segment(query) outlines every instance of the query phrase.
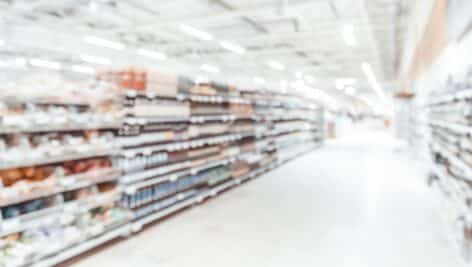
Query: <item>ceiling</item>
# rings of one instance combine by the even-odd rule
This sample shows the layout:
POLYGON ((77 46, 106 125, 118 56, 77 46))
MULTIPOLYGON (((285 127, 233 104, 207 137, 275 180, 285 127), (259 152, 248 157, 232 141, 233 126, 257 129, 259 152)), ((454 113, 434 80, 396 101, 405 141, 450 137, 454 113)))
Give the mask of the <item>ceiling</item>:
POLYGON ((264 79, 268 86, 279 85, 281 80, 291 81, 301 76, 310 78, 304 81, 324 90, 334 90, 335 78, 355 79, 356 93, 372 91, 361 68, 363 62, 369 63, 377 79, 385 91, 393 90, 404 36, 404 27, 408 13, 408 0, 183 0, 164 1, 148 0, 66 0, 62 1, 40 0, 0 0, 0 36, 5 35, 6 46, 0 48, 4 54, 32 57, 46 57, 62 62, 80 63, 82 54, 109 59, 114 63, 119 62, 123 65, 154 66, 174 72, 203 76, 235 83, 241 82, 262 84, 264 79), (92 36, 124 44, 126 48, 120 51, 84 42, 84 36, 92 36), (135 49, 147 49, 165 55, 167 59, 137 57, 135 49), (181 29, 188 26, 211 35, 213 40, 203 40, 181 29), (223 47, 220 41, 227 41, 245 50, 237 54, 223 47), (350 31, 352 46, 345 39, 344 31, 350 31), (216 68, 211 69, 201 67, 202 63, 216 68))

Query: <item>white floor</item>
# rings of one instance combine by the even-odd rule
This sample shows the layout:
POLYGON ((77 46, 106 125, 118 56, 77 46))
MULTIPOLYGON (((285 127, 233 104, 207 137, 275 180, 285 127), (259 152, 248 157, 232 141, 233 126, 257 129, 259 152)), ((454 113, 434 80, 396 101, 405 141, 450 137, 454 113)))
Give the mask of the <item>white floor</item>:
POLYGON ((410 266, 421 267, 449 267, 462 266, 455 251, 450 248, 443 234, 443 227, 436 212, 432 196, 425 185, 425 175, 420 166, 397 149, 396 142, 384 133, 356 130, 348 137, 329 143, 322 148, 242 186, 232 190, 198 207, 188 210, 158 224, 123 242, 118 243, 78 262, 75 267, 133 266, 146 267, 222 267, 250 266, 265 267, 279 266, 368 267, 410 266))

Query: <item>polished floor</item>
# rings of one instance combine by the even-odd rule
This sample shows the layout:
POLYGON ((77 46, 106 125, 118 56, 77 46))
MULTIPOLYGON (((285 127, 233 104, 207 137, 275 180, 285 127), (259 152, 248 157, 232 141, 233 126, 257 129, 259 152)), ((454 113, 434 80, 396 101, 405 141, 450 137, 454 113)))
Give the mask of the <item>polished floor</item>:
POLYGON ((349 137, 343 137, 274 171, 201 205, 172 217, 130 238, 82 259, 73 266, 80 267, 128 266, 151 267, 238 267, 242 266, 273 267, 277 266, 370 267, 396 267, 400 266, 433 267, 449 267, 462 266, 455 251, 450 248, 437 212, 433 196, 425 185, 426 175, 421 166, 406 153, 396 141, 384 132, 358 129, 349 132, 349 137))

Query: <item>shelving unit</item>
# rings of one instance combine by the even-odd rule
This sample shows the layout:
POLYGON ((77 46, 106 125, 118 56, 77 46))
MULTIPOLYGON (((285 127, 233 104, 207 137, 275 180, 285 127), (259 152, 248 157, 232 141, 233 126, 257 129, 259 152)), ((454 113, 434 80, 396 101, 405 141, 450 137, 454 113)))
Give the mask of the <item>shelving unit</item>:
POLYGON ((472 98, 471 87, 472 73, 469 73, 457 82, 449 78, 447 83, 441 89, 432 92, 423 105, 423 109, 427 116, 426 122, 429 130, 429 146, 432 160, 431 179, 440 199, 440 208, 439 212, 447 229, 448 237, 453 245, 467 261, 472 259, 472 142, 472 123, 470 115, 470 107, 472 98))
MULTIPOLYGON (((64 89, 54 95, 40 95, 37 90, 19 88, 14 91, 0 89, 0 262, 0 266, 28 266, 52 255, 61 254, 64 249, 81 244, 90 238, 94 238, 128 222, 130 218, 129 212, 118 206, 122 191, 119 180, 123 172, 113 164, 113 156, 120 152, 120 147, 116 142, 115 134, 122 124, 119 112, 119 102, 109 96, 114 94, 107 88, 72 90, 64 89)), ((48 90, 38 90, 44 93, 48 90)))
POLYGON ((52 266, 121 236, 126 236, 140 230, 146 225, 173 213, 191 206, 241 184, 320 146, 324 140, 323 109, 315 100, 296 95, 276 93, 268 91, 245 91, 219 84, 197 84, 186 78, 170 76, 147 77, 153 86, 131 83, 117 71, 98 75, 99 83, 108 85, 96 91, 99 96, 106 95, 105 108, 96 102, 89 103, 93 96, 72 95, 55 97, 36 95, 34 99, 17 97, 12 102, 11 91, 1 101, 25 108, 24 116, 29 114, 27 110, 41 109, 46 117, 61 112, 71 112, 64 119, 52 125, 37 124, 35 118, 23 118, 15 113, 15 118, 9 118, 8 108, 0 123, 0 160, 0 174, 4 186, 0 191, 0 239, 0 251, 5 254, 0 259, 0 266, 52 266), (47 243, 47 238, 34 239, 43 230, 53 237, 56 232, 61 232, 64 240, 47 243), (90 123, 99 120, 102 113, 104 117, 103 124, 90 123), (103 109, 111 112, 103 114, 103 109), (89 120, 80 120, 80 116, 89 120))

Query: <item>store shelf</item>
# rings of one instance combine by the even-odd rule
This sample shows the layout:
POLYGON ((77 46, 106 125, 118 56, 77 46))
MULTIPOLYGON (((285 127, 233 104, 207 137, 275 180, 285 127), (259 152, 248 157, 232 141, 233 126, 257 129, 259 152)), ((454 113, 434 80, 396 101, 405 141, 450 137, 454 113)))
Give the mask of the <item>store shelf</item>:
POLYGON ((288 115, 261 115, 241 116, 229 114, 225 114, 223 115, 198 115, 187 117, 128 117, 123 120, 124 124, 133 125, 143 125, 163 123, 182 123, 186 122, 195 123, 195 124, 215 121, 227 122, 231 122, 241 120, 266 121, 302 120, 306 121, 311 119, 305 117, 288 115))
POLYGON ((450 122, 444 121, 435 120, 433 121, 429 121, 429 124, 433 126, 445 128, 458 133, 463 134, 467 134, 472 135, 472 126, 464 125, 450 122))
MULTIPOLYGON (((60 193, 90 186, 96 184, 117 180, 122 174, 121 170, 113 168, 109 168, 107 169, 90 171, 85 173, 63 177, 53 178, 54 180, 53 185, 49 185, 50 189, 34 189, 39 192, 31 192, 33 190, 24 187, 26 186, 22 186, 21 190, 27 191, 32 193, 23 194, 19 193, 6 193, 5 191, 10 189, 3 189, 0 193, 0 207, 8 206, 31 200, 53 195, 60 193)), ((46 179, 45 183, 50 183, 46 179)))
MULTIPOLYGON (((53 163, 69 161, 83 159, 96 157, 113 155, 117 154, 121 151, 114 147, 110 147, 95 149, 93 147, 93 145, 91 145, 85 149, 76 148, 74 152, 69 152, 65 154, 61 155, 49 155, 45 154, 38 157, 34 159, 25 159, 12 162, 0 162, 0 169, 9 169, 14 168, 34 166, 51 164, 53 163)), ((28 154, 28 151, 23 152, 28 154)))
POLYGON ((472 168, 458 157, 437 143, 433 143, 434 150, 435 150, 442 154, 444 157, 448 159, 450 163, 459 168, 466 174, 465 176, 468 180, 472 182, 472 168))
MULTIPOLYGON (((0 169, 14 174, 5 184, 10 186, 0 193, 0 207, 5 218, 0 218, 0 238, 14 233, 30 233, 53 222, 59 227, 69 222, 74 229, 84 230, 84 235, 78 240, 61 242, 59 251, 54 245, 44 250, 48 253, 35 252, 36 256, 23 264, 38 267, 53 266, 116 238, 139 230, 145 225, 244 183, 316 147, 322 127, 323 110, 308 99, 303 99, 294 95, 259 92, 224 91, 219 87, 214 88, 218 95, 213 96, 182 93, 187 90, 180 87, 181 77, 171 76, 158 76, 165 84, 154 88, 157 93, 131 90, 117 91, 114 98, 119 105, 108 106, 111 102, 94 110, 94 105, 76 103, 78 107, 63 107, 76 114, 83 112, 98 113, 103 110, 112 110, 122 120, 98 125, 73 124, 45 125, 34 121, 27 127, 0 127, 0 134, 6 147, 0 161, 0 169), (73 220, 79 216, 89 216, 88 211, 110 212, 117 208, 118 202, 130 217, 124 222, 118 222, 119 228, 97 226, 91 233, 73 220), (33 180, 31 172, 43 171, 50 173, 78 173, 94 167, 111 165, 111 169, 48 179, 39 174, 33 180), (18 152, 22 148, 7 138, 17 137, 20 132, 27 147, 38 147, 35 151, 18 152), (42 186, 33 181, 48 183, 44 190, 37 190, 42 186), (16 189, 23 190, 24 194, 12 194, 16 189), (29 204, 38 204, 23 210, 18 210, 29 204), (23 167, 32 167, 28 174, 23 167), (44 198, 55 203, 43 202, 44 198), (90 131, 86 130, 111 130, 107 131, 90 131), (78 142, 85 145, 71 145, 78 142), (23 215, 10 217, 18 213, 23 215)), ((105 81, 111 74, 121 88, 133 82, 122 77, 122 83, 119 75, 129 74, 129 70, 115 73, 111 70, 103 73, 105 81)), ((41 110, 57 112, 58 107, 40 106, 41 110)), ((135 83, 136 88, 143 90, 147 86, 135 83)), ((21 239, 15 245, 23 245, 21 239)))
POLYGON ((122 121, 117 121, 112 123, 94 124, 66 124, 56 125, 52 124, 44 125, 28 125, 23 127, 17 128, 10 126, 4 126, 0 124, 0 135, 4 134, 25 133, 53 132, 69 132, 74 131, 95 130, 118 129, 122 127, 122 121))
POLYGON ((55 266, 60 263, 79 255, 103 244, 112 240, 123 236, 127 236, 131 231, 130 225, 127 224, 118 228, 102 234, 94 238, 85 241, 77 245, 63 251, 53 256, 48 257, 32 265, 32 267, 51 267, 55 266))
POLYGON ((211 137, 203 138, 199 138, 187 141, 169 143, 157 145, 149 146, 142 148, 129 149, 121 151, 121 155, 129 158, 138 155, 148 155, 154 152, 163 151, 176 151, 185 149, 203 147, 201 146, 219 144, 228 142, 242 139, 245 136, 242 134, 224 134, 211 137))
POLYGON ((140 116, 137 116, 133 117, 127 117, 123 120, 124 124, 133 125, 146 125, 151 124, 166 123, 170 123, 187 122, 191 119, 188 117, 152 117, 154 116, 146 117, 140 116))
POLYGON ((114 202, 120 199, 121 193, 120 189, 115 191, 99 194, 91 198, 63 203, 59 203, 51 207, 32 212, 22 215, 7 219, 0 220, 0 237, 38 227, 52 222, 59 221, 66 216, 82 213, 84 212, 102 205, 114 202))
POLYGON ((130 194, 134 193, 138 189, 167 181, 176 181, 180 177, 187 175, 194 175, 202 171, 215 167, 228 164, 238 159, 242 159, 252 153, 245 153, 240 155, 229 157, 228 158, 209 163, 205 163, 200 166, 193 167, 182 171, 179 171, 168 174, 170 171, 164 167, 160 167, 140 172, 136 174, 129 174, 123 177, 122 182, 126 184, 132 184, 126 188, 126 193, 130 194), (150 179, 152 177, 156 178, 150 179))
POLYGON ((203 201, 208 198, 217 196, 218 194, 231 188, 237 186, 270 170, 281 165, 314 149, 319 146, 314 146, 312 147, 306 148, 295 155, 281 162, 277 162, 271 163, 267 166, 259 168, 241 177, 235 178, 231 178, 227 181, 220 184, 212 188, 206 190, 202 192, 195 196, 178 203, 172 206, 140 219, 138 221, 134 222, 132 227, 135 231, 139 231, 143 226, 163 218, 171 214, 197 203, 201 203, 203 201))
POLYGON ((443 95, 439 96, 435 96, 433 100, 429 101, 427 105, 432 106, 430 105, 435 105, 442 104, 455 101, 458 100, 468 99, 472 98, 472 88, 469 88, 460 90, 451 93, 447 93, 443 95))
POLYGON ((32 103, 42 105, 48 105, 69 106, 90 106, 91 102, 88 100, 70 96, 71 97, 59 96, 52 96, 33 95, 25 94, 22 92, 15 91, 8 94, 4 92, 0 92, 0 101, 11 104, 15 104, 32 103))
POLYGON ((454 191, 450 192, 449 191, 448 197, 452 199, 463 214, 467 214, 470 209, 467 205, 466 203, 468 196, 464 194, 458 190, 457 185, 455 181, 455 178, 447 174, 442 170, 439 169, 439 167, 435 166, 432 169, 433 173, 439 178, 443 185, 448 183, 449 187, 454 191))

